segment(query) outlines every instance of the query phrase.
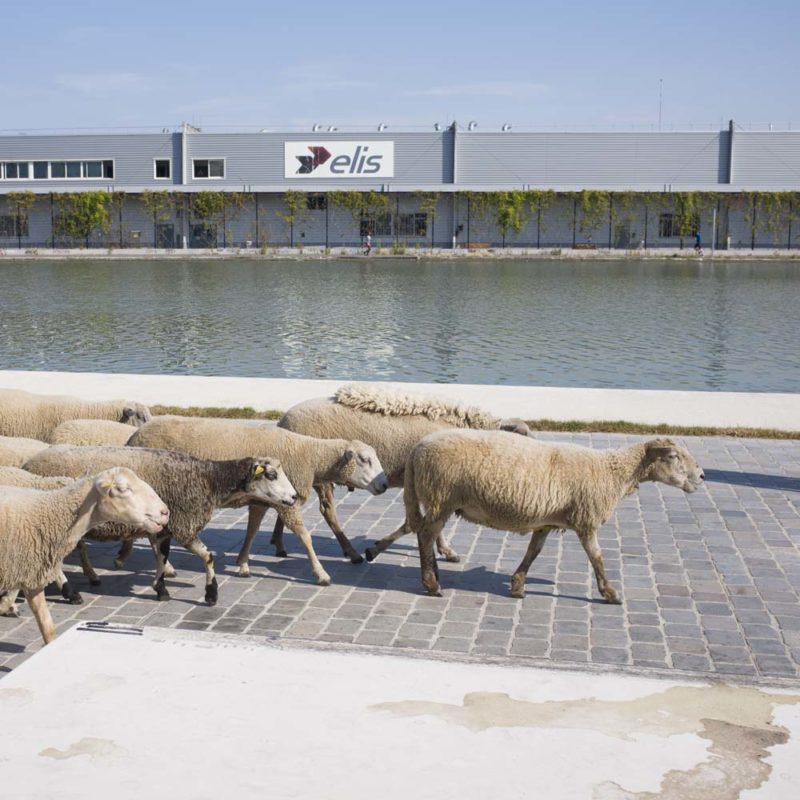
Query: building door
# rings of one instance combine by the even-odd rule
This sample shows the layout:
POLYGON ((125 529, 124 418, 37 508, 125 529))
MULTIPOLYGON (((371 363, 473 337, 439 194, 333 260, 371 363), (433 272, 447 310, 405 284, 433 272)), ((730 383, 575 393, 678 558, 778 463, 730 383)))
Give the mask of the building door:
POLYGON ((217 233, 216 226, 202 223, 191 225, 191 231, 190 248, 213 248, 217 247, 217 233))
POLYGON ((175 231, 174 224, 170 223, 158 223, 155 227, 155 248, 171 249, 175 247, 175 231))
POLYGON ((630 247, 631 235, 630 226, 624 223, 616 226, 615 230, 614 247, 620 249, 627 249, 630 247))

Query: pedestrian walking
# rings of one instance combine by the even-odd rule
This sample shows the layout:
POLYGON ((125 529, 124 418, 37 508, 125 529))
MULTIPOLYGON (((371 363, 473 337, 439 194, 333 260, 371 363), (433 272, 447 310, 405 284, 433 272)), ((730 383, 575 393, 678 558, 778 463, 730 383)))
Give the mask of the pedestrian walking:
POLYGON ((370 255, 372 247, 372 242, 371 235, 368 233, 366 236, 364 254, 366 255, 370 255))
POLYGON ((702 256, 703 254, 701 235, 698 230, 695 237, 695 254, 702 256))

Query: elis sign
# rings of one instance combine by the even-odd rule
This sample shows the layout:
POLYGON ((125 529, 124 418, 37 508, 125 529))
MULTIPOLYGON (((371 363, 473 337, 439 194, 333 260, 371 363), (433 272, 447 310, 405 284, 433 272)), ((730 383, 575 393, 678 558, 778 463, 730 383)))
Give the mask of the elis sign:
POLYGON ((285 170, 285 178, 338 178, 342 179, 365 178, 389 178, 394 176, 394 141, 317 141, 313 142, 284 142, 285 170))

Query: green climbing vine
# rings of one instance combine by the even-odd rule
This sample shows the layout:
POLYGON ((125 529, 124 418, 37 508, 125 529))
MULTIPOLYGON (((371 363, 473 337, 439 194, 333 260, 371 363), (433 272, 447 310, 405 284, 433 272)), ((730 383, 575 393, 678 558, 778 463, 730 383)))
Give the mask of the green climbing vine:
POLYGON ((607 191, 587 189, 578 192, 578 200, 581 211, 580 230, 589 236, 596 232, 600 226, 608 221, 610 196, 607 191))
POLYGON ((298 190, 289 189, 284 192, 283 198, 284 210, 277 210, 276 215, 289 226, 290 232, 290 247, 294 247, 294 231, 295 225, 300 223, 306 216, 308 209, 308 201, 306 193, 298 190))
POLYGON ((13 212, 16 219, 16 225, 17 235, 20 239, 23 235, 28 236, 28 224, 30 212, 34 206, 36 201, 36 196, 32 191, 24 190, 25 191, 9 192, 6 196, 6 201, 8 209, 13 212))
POLYGON ((58 212, 55 218, 56 231, 59 235, 74 239, 83 239, 88 247, 88 239, 92 234, 100 232, 104 234, 110 229, 111 221, 109 210, 112 198, 108 192, 96 190, 91 191, 57 194, 53 196, 58 208, 58 212))

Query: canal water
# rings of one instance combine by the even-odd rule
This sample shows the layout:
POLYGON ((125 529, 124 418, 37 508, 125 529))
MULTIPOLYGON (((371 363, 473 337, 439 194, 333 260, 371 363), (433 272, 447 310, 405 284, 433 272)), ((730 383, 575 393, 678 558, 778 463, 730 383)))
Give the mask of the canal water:
POLYGON ((360 261, 140 261, 0 262, 0 368, 11 369, 381 380, 587 387, 800 392, 800 262, 714 263, 707 261, 533 262, 506 260, 360 261))

